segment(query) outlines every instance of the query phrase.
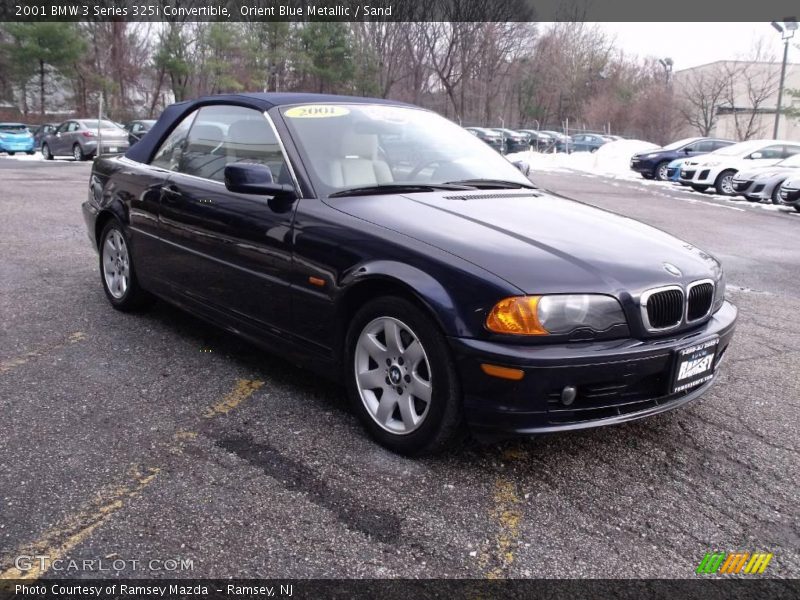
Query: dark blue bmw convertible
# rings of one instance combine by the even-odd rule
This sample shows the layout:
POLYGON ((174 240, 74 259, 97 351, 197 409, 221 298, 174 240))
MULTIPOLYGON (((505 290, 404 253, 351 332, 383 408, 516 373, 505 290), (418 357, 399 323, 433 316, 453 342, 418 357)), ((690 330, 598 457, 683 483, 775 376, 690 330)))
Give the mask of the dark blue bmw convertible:
POLYGON ((369 432, 383 445, 405 454, 433 452, 450 446, 470 430, 479 435, 534 434, 620 423, 679 407, 707 391, 733 335, 737 311, 725 298, 725 279, 719 262, 710 254, 643 224, 537 189, 507 160, 460 127, 428 110, 384 100, 303 94, 245 94, 208 97, 170 106, 146 136, 123 156, 97 158, 83 212, 91 239, 98 251, 101 281, 110 304, 123 311, 142 308, 154 297, 162 298, 318 373, 344 383, 353 406, 369 432))

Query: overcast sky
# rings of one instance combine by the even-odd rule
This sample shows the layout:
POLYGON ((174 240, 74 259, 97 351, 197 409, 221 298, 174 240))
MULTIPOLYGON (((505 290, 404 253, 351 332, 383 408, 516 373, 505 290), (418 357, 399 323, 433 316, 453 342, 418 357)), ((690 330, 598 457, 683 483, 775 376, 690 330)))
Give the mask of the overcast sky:
MULTIPOLYGON (((780 35, 767 22, 757 23, 599 23, 598 25, 617 38, 617 47, 627 54, 635 54, 642 57, 653 56, 659 58, 672 57, 675 71, 718 60, 740 58, 747 55, 759 38, 764 38, 768 50, 774 54, 776 60, 782 60, 783 46, 780 35)), ((789 62, 800 62, 800 51, 790 43, 789 62)), ((792 41, 795 45, 800 43, 800 30, 792 41)))

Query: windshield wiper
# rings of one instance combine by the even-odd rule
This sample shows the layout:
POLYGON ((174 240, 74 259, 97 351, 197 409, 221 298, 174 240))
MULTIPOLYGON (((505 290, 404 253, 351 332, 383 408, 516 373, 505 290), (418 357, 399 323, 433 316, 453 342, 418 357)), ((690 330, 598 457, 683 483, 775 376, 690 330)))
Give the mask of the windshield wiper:
POLYGON ((435 184, 431 183, 419 184, 399 184, 384 184, 352 188, 341 190, 333 193, 329 195, 330 198, 339 197, 367 195, 373 195, 397 193, 406 193, 427 192, 439 190, 458 190, 463 191, 475 188, 466 184, 455 183, 435 184))
POLYGON ((479 189, 516 189, 520 188, 529 189, 538 189, 537 187, 531 184, 526 184, 512 181, 489 179, 467 179, 458 181, 446 182, 450 185, 461 185, 470 186, 479 189))

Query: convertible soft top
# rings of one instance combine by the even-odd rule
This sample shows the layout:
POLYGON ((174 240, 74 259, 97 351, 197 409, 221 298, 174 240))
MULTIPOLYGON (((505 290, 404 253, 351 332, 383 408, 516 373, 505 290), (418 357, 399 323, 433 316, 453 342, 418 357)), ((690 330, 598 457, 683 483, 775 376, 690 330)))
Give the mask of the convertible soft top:
POLYGON ((262 112, 277 106, 301 104, 332 103, 348 103, 385 104, 401 106, 410 106, 404 103, 383 99, 323 94, 301 93, 244 93, 208 96, 171 105, 165 109, 158 120, 142 139, 127 151, 126 158, 143 163, 149 162, 165 135, 188 114, 199 107, 210 104, 228 104, 248 107, 262 112))

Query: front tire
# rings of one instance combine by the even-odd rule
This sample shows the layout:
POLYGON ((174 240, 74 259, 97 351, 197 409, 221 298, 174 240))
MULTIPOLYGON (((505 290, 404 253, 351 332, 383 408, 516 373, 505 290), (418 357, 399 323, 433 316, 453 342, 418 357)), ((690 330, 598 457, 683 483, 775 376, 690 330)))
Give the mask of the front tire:
POLYGON ((704 192, 707 190, 708 186, 704 185, 697 185, 691 184, 691 188, 695 191, 700 192, 704 192))
POLYGON ((348 395, 353 408, 372 437, 388 449, 404 455, 432 454, 445 450, 461 440, 465 431, 459 382, 446 340, 433 320, 415 304, 399 297, 382 297, 369 302, 356 313, 349 326, 346 341, 345 377, 348 395))
POLYGON ((733 170, 726 170, 720 173, 715 182, 714 186, 717 194, 728 196, 732 196, 735 195, 732 182, 733 178, 737 172, 733 170))
POLYGON ((654 178, 659 181, 664 181, 668 180, 667 172, 667 168, 670 161, 663 161, 658 163, 654 171, 654 178))
POLYGON ((53 160, 54 157, 50 151, 48 144, 47 145, 46 143, 42 145, 42 149, 41 150, 44 160, 53 160))
POLYGON ((104 227, 100 237, 99 254, 99 260, 101 279, 104 291, 110 303, 115 309, 125 312, 138 310, 150 304, 152 297, 139 286, 131 255, 129 239, 119 221, 112 219, 104 227))
POLYGON ((780 188, 784 182, 782 181, 776 184, 773 189, 771 195, 771 200, 772 204, 777 205, 782 204, 780 197, 780 188))

